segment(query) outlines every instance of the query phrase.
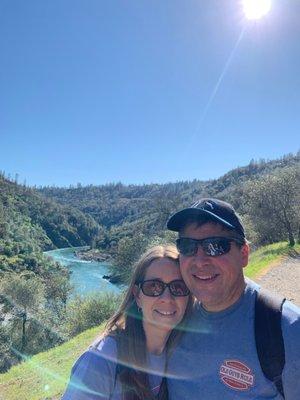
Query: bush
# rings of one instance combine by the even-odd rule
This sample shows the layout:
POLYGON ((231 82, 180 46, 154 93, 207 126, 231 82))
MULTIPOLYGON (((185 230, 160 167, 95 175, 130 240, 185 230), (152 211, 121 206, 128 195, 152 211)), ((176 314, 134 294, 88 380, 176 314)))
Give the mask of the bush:
POLYGON ((98 325, 113 315, 120 303, 121 299, 120 295, 109 293, 101 293, 88 296, 87 297, 77 296, 67 304, 66 315, 65 332, 68 337, 72 337, 90 328, 98 325))

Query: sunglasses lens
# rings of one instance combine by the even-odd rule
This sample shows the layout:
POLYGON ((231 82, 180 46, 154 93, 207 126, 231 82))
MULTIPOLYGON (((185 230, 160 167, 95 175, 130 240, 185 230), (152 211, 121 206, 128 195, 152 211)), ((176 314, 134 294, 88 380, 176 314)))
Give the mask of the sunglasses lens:
POLYGON ((184 281, 180 280, 176 280, 176 281, 171 282, 169 287, 170 289, 171 294, 175 296, 186 296, 190 294, 189 290, 185 284, 184 281))
POLYGON ((150 280, 143 282, 141 286, 142 290, 142 291, 146 296, 157 297, 155 296, 160 296, 164 290, 164 283, 157 280, 150 280))
POLYGON ((190 294, 189 290, 185 284, 183 280, 176 280, 172 281, 168 284, 158 280, 146 280, 148 281, 144 281, 141 285, 141 288, 144 295, 152 297, 157 297, 161 295, 167 287, 169 287, 170 293, 174 296, 186 296, 190 294))
POLYGON ((230 243, 230 239, 226 238, 209 238, 204 240, 203 240, 201 244, 202 247, 204 252, 208 255, 212 257, 220 256, 229 252, 231 244, 230 243))
POLYGON ((232 239, 224 237, 213 237, 199 240, 188 238, 181 238, 176 241, 178 251, 185 256, 193 256, 197 254, 198 248, 200 245, 205 254, 209 256, 214 257, 220 256, 229 252, 231 247, 231 243, 232 239))
POLYGON ((198 242, 195 240, 187 238, 179 238, 181 239, 177 239, 176 243, 178 251, 183 255, 188 256, 192 256, 196 254, 197 252, 198 246, 198 242))

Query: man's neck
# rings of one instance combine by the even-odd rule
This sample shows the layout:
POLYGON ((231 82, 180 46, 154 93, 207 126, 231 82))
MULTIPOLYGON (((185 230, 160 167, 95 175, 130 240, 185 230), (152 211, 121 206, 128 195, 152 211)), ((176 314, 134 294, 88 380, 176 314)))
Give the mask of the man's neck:
POLYGON ((245 290, 246 284, 244 277, 243 276, 243 281, 231 295, 227 300, 221 303, 210 304, 206 304, 200 303, 203 308, 203 309, 209 312, 219 312, 224 311, 229 308, 236 303, 237 303, 243 294, 245 290))

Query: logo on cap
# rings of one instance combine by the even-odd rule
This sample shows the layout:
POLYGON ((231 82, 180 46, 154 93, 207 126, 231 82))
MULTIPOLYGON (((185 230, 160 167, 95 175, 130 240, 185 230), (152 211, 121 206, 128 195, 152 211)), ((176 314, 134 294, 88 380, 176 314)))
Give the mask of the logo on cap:
POLYGON ((211 202, 207 201, 205 201, 205 205, 209 207, 213 210, 214 208, 213 204, 211 202))
POLYGON ((196 202, 192 205, 192 208, 198 208, 198 207, 201 203, 203 205, 200 207, 199 208, 204 210, 206 210, 206 206, 212 209, 211 210, 215 209, 214 208, 213 204, 212 203, 208 201, 204 201, 204 204, 203 201, 200 200, 196 202))

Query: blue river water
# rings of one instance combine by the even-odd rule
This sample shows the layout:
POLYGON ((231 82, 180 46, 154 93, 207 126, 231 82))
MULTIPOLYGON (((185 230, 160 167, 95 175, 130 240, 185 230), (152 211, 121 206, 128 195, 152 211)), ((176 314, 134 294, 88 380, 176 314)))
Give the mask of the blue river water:
POLYGON ((84 248, 68 248, 49 251, 44 253, 56 261, 67 267, 71 272, 71 276, 70 280, 74 289, 72 293, 77 294, 85 295, 97 292, 107 292, 120 293, 120 288, 106 280, 102 276, 108 274, 107 263, 80 260, 76 256, 74 251, 84 248))

